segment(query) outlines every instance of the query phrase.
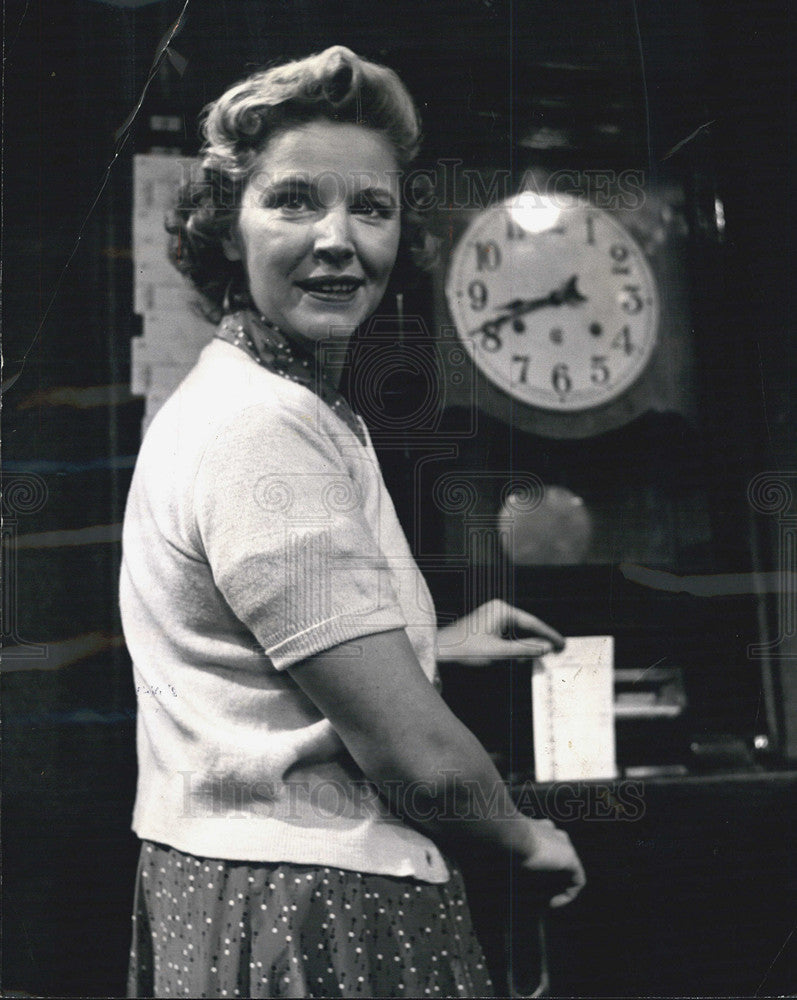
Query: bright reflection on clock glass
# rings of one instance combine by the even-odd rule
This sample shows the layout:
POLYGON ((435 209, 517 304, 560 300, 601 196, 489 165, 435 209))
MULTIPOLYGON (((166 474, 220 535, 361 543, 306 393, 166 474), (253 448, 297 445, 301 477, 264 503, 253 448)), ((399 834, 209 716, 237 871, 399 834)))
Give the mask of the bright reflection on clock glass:
POLYGON ((532 191, 523 191, 509 204, 509 213, 512 219, 521 229, 530 234, 537 234, 554 228, 559 220, 562 210, 561 203, 548 196, 542 195, 532 191))

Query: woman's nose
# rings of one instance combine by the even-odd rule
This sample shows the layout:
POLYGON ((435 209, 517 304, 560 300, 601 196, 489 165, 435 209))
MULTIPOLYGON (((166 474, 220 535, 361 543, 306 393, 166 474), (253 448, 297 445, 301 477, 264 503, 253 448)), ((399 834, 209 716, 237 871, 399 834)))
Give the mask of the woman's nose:
POLYGON ((354 247, 351 230, 351 219, 346 206, 342 205, 328 209, 317 223, 314 238, 313 251, 317 258, 337 263, 346 262, 354 256, 354 247))

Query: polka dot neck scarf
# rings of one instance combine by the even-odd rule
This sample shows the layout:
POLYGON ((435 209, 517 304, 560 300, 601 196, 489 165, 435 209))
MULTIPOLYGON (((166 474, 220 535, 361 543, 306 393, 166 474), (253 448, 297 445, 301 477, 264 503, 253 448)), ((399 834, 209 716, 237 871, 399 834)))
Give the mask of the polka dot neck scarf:
POLYGON ((250 310, 245 310, 226 315, 216 330, 216 337, 240 348, 261 366, 286 379, 302 385, 311 390, 330 407, 333 411, 355 434, 364 446, 366 441, 362 423, 354 413, 347 401, 321 370, 316 358, 291 342, 281 330, 250 310))

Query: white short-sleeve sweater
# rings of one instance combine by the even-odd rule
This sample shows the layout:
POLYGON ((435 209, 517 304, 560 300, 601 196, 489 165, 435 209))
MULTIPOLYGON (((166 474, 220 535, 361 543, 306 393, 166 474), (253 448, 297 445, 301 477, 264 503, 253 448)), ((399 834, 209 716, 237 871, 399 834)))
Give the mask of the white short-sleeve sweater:
POLYGON ((435 678, 435 614, 429 591, 414 561, 388 495, 370 441, 365 446, 314 392, 263 368, 235 346, 215 339, 203 352, 195 368, 154 419, 142 445, 130 489, 124 522, 120 601, 125 637, 133 660, 138 703, 137 741, 139 770, 133 827, 138 835, 196 855, 232 860, 315 864, 441 882, 449 878, 445 862, 433 842, 389 813, 354 763, 332 727, 284 669, 343 640, 403 627, 430 682, 435 678))

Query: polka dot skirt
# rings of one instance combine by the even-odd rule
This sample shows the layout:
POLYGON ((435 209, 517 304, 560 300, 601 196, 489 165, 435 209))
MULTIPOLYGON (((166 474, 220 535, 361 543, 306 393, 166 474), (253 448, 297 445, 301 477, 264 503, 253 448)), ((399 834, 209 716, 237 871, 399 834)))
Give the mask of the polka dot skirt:
POLYGON ((197 858, 162 845, 144 841, 138 870, 128 991, 128 997, 439 997, 482 997, 494 995, 482 952, 474 934, 461 875, 453 865, 450 882, 438 885, 338 869, 288 864, 254 864, 197 858))

